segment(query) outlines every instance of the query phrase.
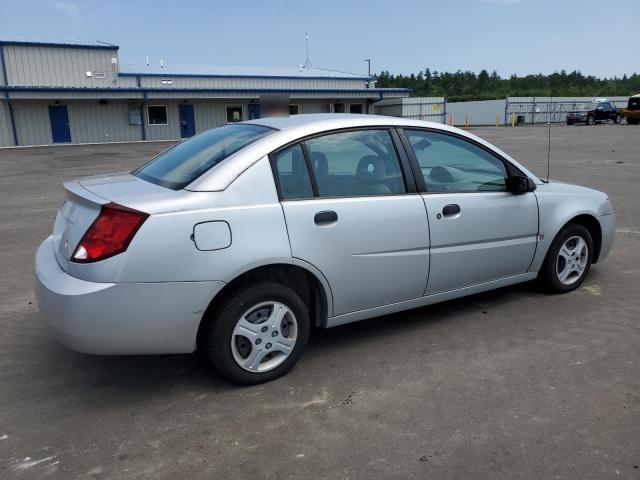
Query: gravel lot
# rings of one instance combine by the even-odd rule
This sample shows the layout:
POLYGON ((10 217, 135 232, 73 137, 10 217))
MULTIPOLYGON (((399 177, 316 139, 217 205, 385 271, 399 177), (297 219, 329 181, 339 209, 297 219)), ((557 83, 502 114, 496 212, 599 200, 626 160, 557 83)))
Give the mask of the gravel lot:
MULTIPOLYGON (((617 215, 617 238, 610 258, 594 267, 584 285, 572 294, 549 296, 526 284, 326 331, 315 331, 306 355, 290 374, 270 384, 247 388, 234 387, 198 363, 194 356, 96 357, 76 354, 57 344, 37 319, 33 290, 32 262, 36 246, 51 232, 53 217, 63 198, 62 181, 78 176, 132 168, 169 144, 152 143, 0 149, 0 387, 0 478, 191 479, 303 478, 354 479, 434 478, 575 479, 640 478, 640 177, 640 126, 553 127, 551 177, 608 191, 617 215)), ((475 133, 496 144, 537 173, 546 174, 547 128, 541 127, 475 129, 475 133)))

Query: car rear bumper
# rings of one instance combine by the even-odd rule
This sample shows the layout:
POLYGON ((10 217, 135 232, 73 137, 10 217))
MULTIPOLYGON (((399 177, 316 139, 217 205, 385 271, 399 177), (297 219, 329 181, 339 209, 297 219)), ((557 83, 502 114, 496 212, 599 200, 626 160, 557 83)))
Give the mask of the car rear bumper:
POLYGON ((608 215, 603 215, 598 217, 599 222, 601 227, 602 235, 602 242, 600 252, 598 259, 599 262, 606 258, 610 252, 614 241, 615 235, 615 214, 610 214, 608 215))
POLYGON ((61 343, 74 350, 85 353, 112 355, 135 354, 187 353, 195 351, 197 331, 203 314, 211 300, 226 284, 217 281, 195 282, 129 283, 125 284, 89 282, 72 276, 63 271, 55 258, 53 238, 49 237, 38 248, 35 261, 36 295, 41 317, 61 343))

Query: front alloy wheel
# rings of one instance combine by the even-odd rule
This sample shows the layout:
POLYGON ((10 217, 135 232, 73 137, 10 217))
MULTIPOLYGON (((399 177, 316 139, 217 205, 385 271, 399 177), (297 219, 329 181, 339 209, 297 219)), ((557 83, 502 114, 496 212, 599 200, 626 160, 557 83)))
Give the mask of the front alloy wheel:
POLYGON ((549 248, 538 278, 545 288, 553 292, 564 293, 576 289, 584 280, 589 272, 592 261, 593 250, 593 241, 589 231, 585 226, 577 223, 570 223, 559 232, 549 248))
POLYGON ((565 285, 571 285, 581 279, 587 265, 589 251, 586 242, 579 236, 572 236, 564 242, 558 253, 556 263, 556 274, 560 282, 565 285))

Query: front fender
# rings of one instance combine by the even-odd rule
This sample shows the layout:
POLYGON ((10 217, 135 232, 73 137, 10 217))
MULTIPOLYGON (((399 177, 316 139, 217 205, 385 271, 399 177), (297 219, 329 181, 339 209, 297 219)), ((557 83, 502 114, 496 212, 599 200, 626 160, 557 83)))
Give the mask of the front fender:
POLYGON ((529 271, 539 271, 550 246, 562 228, 573 219, 581 215, 587 215, 594 218, 600 226, 604 244, 610 245, 611 239, 605 238, 606 232, 602 231, 601 217, 612 214, 607 196, 601 192, 584 187, 554 182, 550 182, 538 187, 534 193, 538 199, 539 217, 539 228, 538 247, 529 271))

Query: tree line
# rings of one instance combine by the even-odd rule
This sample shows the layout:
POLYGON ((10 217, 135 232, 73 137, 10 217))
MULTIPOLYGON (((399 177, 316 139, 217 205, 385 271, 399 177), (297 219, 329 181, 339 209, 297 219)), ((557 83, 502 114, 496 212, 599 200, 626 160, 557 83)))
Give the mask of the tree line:
POLYGON ((376 87, 411 88, 411 96, 427 96, 444 97, 449 101, 462 101, 496 99, 504 98, 508 96, 578 96, 593 97, 626 96, 640 93, 640 75, 636 73, 629 76, 606 78, 599 78, 576 71, 568 73, 564 70, 547 75, 539 73, 522 76, 513 75, 503 79, 495 70, 490 74, 486 69, 477 74, 471 71, 444 72, 432 71, 428 68, 415 74, 406 75, 400 74, 395 75, 387 71, 382 71, 376 75, 376 87))

